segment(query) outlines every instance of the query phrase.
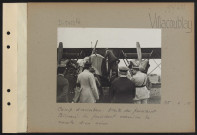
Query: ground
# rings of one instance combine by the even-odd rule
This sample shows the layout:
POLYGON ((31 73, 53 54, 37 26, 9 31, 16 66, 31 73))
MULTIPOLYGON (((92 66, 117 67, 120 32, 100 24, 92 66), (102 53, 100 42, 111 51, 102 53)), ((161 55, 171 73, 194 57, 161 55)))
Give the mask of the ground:
MULTIPOLYGON (((161 103, 161 99, 160 90, 162 88, 151 88, 150 91, 150 98, 148 100, 148 104, 160 104, 161 103)), ((108 89, 106 86, 104 89, 103 87, 104 98, 103 99, 103 103, 109 103, 110 102, 109 99, 108 93, 108 89)))

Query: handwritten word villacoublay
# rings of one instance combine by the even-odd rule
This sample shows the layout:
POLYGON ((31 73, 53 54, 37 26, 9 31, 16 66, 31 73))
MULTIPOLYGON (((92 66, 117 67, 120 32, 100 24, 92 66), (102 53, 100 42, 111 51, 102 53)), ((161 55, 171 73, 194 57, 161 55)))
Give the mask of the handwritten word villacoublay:
POLYGON ((149 18, 151 25, 152 28, 157 28, 172 29, 183 29, 187 30, 186 33, 191 33, 192 31, 192 21, 190 20, 188 20, 183 17, 177 16, 178 17, 171 19, 173 18, 163 18, 159 15, 156 13, 153 15, 152 16, 149 12, 149 18))

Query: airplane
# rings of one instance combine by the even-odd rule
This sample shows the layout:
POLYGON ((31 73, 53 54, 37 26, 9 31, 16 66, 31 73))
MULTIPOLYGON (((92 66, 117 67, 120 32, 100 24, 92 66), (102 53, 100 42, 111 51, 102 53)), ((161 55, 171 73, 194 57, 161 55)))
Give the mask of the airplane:
MULTIPOLYGON (((114 55, 117 56, 118 59, 123 59, 124 62, 127 67, 129 64, 129 59, 136 59, 141 62, 144 59, 161 59, 161 48, 141 48, 139 42, 136 42, 136 48, 108 48, 112 50, 113 50, 114 55)), ((96 48, 98 41, 97 39, 95 46, 93 47, 95 48, 63 48, 63 43, 61 42, 59 42, 59 46, 57 49, 57 55, 58 63, 56 64, 60 64, 62 58, 63 59, 76 59, 74 60, 82 59, 93 54, 99 54, 103 56, 105 56, 105 52, 106 48, 96 48)), ((159 88, 161 87, 161 82, 152 82, 154 83, 149 86, 157 86, 154 88, 159 88)), ((156 63, 156 67, 147 75, 151 77, 152 75, 151 73, 161 65, 161 63, 159 64, 155 62, 156 63)), ((103 87, 106 87, 106 84, 105 86, 103 87)), ((160 88, 159 90, 160 93, 160 88)), ((108 86, 108 83, 107 85, 108 86)))
MULTIPOLYGON (((92 52, 92 48, 63 48, 63 45, 59 45, 58 52, 58 54, 62 52, 60 60, 62 58, 74 59, 79 58, 77 59, 82 59, 87 56, 90 56, 92 52)), ((109 48, 113 50, 114 54, 114 55, 118 56, 119 59, 123 59, 125 58, 123 54, 122 55, 122 51, 127 55, 127 59, 137 59, 138 57, 138 55, 136 51, 136 48, 109 48)), ((142 59, 161 59, 161 48, 141 48, 142 55, 142 59), (151 53, 152 51, 152 55, 151 53)), ((104 50, 107 48, 96 48, 98 54, 104 56, 105 52, 104 50)))
MULTIPOLYGON (((119 59, 123 59, 124 62, 127 67, 130 63, 128 60, 129 59, 138 59, 140 63, 142 60, 143 59, 161 59, 161 48, 141 48, 139 42, 136 42, 136 48, 108 48, 112 50, 113 50, 114 55, 119 59)), ((59 46, 57 49, 58 59, 58 63, 59 65, 62 58, 69 59, 83 59, 88 56, 89 56, 94 53, 99 54, 103 56, 105 56, 105 49, 107 48, 96 48, 98 41, 98 39, 93 49, 91 48, 63 48, 63 43, 61 42, 60 41, 59 46)), ((154 70, 159 67, 161 63, 159 64, 154 61, 156 64, 157 65, 154 70)), ((152 71, 151 72, 152 74, 152 71)))

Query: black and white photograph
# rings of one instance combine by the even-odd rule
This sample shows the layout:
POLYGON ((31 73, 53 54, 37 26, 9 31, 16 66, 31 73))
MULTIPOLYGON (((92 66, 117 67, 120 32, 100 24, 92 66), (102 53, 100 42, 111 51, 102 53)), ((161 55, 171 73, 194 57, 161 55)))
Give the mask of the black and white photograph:
POLYGON ((195 45, 195 3, 191 1, 189 2, 142 2, 137 2, 43 2, 2 3, 2 23, 3 21, 2 30, 2 74, 2 132, 5 133, 171 133, 192 133, 196 131, 195 114, 195 45))
POLYGON ((71 28, 59 27, 57 30, 57 88, 56 103, 113 103, 136 104, 160 104, 162 95, 161 92, 161 29, 130 28, 71 28))

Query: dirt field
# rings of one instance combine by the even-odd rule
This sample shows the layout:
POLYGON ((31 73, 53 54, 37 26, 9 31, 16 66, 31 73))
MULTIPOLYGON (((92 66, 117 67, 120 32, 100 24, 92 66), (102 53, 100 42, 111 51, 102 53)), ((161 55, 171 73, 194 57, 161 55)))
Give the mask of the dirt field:
POLYGON ((161 96, 155 96, 148 99, 148 104, 160 104, 161 102, 161 96))
MULTIPOLYGON (((161 88, 151 88, 150 91, 150 98, 148 100, 148 104, 160 104, 161 102, 161 96, 160 92, 161 88)), ((104 90, 103 88, 104 95, 104 99, 103 97, 102 103, 109 103, 110 102, 108 93, 108 89, 106 87, 104 90)))

